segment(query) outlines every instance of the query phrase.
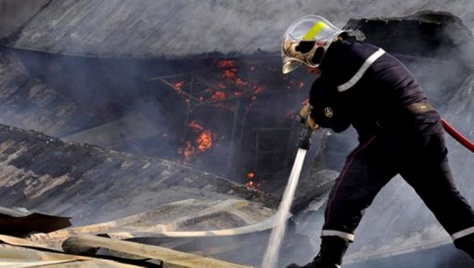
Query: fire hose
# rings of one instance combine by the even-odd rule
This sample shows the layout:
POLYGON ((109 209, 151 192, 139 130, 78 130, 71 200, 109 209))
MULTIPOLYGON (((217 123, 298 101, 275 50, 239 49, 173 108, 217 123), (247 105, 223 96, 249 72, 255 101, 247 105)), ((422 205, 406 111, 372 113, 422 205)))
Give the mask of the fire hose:
POLYGON ((459 132, 443 118, 441 119, 443 127, 447 133, 451 136, 461 144, 472 152, 474 152, 474 143, 469 140, 465 137, 459 132))

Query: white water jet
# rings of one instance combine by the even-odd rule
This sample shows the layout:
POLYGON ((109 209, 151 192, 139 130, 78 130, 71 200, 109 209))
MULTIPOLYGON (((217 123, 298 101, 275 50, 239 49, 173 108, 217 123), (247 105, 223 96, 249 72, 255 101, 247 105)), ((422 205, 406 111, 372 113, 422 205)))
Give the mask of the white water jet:
POLYGON ((287 219, 289 218, 290 214, 289 210, 290 210, 293 199, 303 165, 307 150, 303 149, 298 149, 298 150, 289 178, 289 179, 282 198, 276 217, 276 225, 272 230, 266 252, 262 263, 261 268, 275 268, 278 260, 278 255, 282 240, 285 233, 287 223, 287 219))

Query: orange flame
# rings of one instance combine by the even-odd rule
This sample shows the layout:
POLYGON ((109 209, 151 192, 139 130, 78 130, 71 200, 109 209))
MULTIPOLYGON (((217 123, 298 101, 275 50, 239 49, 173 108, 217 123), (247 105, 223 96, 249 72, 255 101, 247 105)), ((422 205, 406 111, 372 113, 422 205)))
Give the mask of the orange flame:
POLYGON ((197 149, 201 152, 203 152, 209 149, 212 145, 213 139, 212 132, 209 130, 205 130, 205 131, 201 133, 199 137, 196 139, 197 149))
POLYGON ((263 93, 265 91, 265 87, 261 86, 255 86, 253 90, 254 95, 257 95, 263 93))
POLYGON ((200 124, 195 121, 197 120, 192 120, 194 121, 191 121, 188 125, 193 131, 198 132, 203 130, 204 129, 200 124))
POLYGON ((219 83, 218 82, 217 87, 221 89, 226 89, 227 86, 223 83, 219 83))
POLYGON ((235 79, 236 77, 236 75, 234 71, 230 70, 224 70, 223 75, 224 78, 229 79, 235 79))
POLYGON ((201 153, 210 149, 213 144, 214 134, 209 130, 205 130, 203 131, 203 127, 194 120, 187 125, 192 128, 196 132, 202 131, 199 135, 193 144, 191 141, 186 141, 184 148, 179 148, 178 153, 183 155, 184 157, 183 163, 187 165, 193 157, 195 157, 197 153, 201 153))
POLYGON ((176 92, 185 98, 185 102, 188 103, 190 103, 190 101, 185 92, 184 91, 185 81, 181 81, 173 84, 173 87, 176 92))
POLYGON ((247 179, 248 179, 246 184, 244 185, 248 188, 250 188, 254 189, 258 188, 259 184, 254 180, 256 176, 256 173, 253 171, 249 171, 247 174, 247 179))
POLYGON ((256 183, 255 185, 254 181, 249 181, 245 184, 247 188, 256 188, 256 183))
POLYGON ((239 97, 243 96, 248 93, 245 91, 234 91, 232 92, 234 96, 239 97))
POLYGON ((239 86, 244 86, 248 84, 247 82, 240 78, 236 78, 235 80, 235 84, 239 86))
POLYGON ((175 89, 179 91, 183 90, 183 89, 185 82, 186 81, 179 81, 181 82, 177 82, 173 85, 175 89))
POLYGON ((235 67, 236 65, 235 61, 233 60, 222 60, 218 62, 217 61, 217 65, 219 68, 230 67, 235 67))
POLYGON ((191 158, 195 153, 195 150, 190 141, 186 141, 186 144, 184 149, 180 150, 179 154, 180 153, 182 153, 184 156, 184 164, 188 164, 191 158))
POLYGON ((212 99, 217 100, 225 100, 227 97, 226 93, 225 93, 221 91, 215 91, 212 97, 212 99))
POLYGON ((254 179, 256 174, 254 173, 256 172, 250 171, 247 173, 247 178, 250 180, 254 179))

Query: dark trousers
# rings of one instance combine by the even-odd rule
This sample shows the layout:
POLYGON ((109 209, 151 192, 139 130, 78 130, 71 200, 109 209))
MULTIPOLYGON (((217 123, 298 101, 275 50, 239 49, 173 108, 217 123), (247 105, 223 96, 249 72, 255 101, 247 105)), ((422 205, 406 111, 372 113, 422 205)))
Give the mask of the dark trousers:
POLYGON ((448 163, 444 134, 402 136, 388 133, 382 133, 364 141, 348 155, 344 166, 330 194, 325 214, 325 222, 323 229, 322 236, 339 236, 351 240, 353 239, 353 234, 361 219, 364 211, 372 202, 378 192, 394 177, 399 173, 409 185, 411 185, 447 232, 452 235, 460 232, 465 235, 462 231, 474 226, 474 212, 471 207, 458 191, 453 180, 448 163))

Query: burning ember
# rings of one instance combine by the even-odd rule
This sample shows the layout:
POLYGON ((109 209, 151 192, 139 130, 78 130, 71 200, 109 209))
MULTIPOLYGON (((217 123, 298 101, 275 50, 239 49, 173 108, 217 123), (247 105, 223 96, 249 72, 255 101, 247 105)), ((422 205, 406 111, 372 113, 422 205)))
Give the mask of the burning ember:
POLYGON ((230 70, 224 70, 223 75, 224 78, 229 79, 235 79, 236 77, 236 76, 235 72, 234 72, 230 70))
POLYGON ((247 177, 249 180, 253 180, 255 177, 255 172, 253 171, 251 171, 247 173, 247 177))
POLYGON ((183 91, 183 86, 184 88, 185 81, 181 81, 179 82, 178 82, 174 84, 174 88, 178 91, 183 91))
POLYGON ((245 86, 249 84, 240 78, 236 78, 235 80, 235 84, 241 86, 245 86))
POLYGON ((256 175, 254 171, 249 171, 247 174, 247 183, 245 184, 247 188, 252 188, 256 189, 258 187, 258 183, 256 183, 255 179, 256 175))
POLYGON ((187 125, 195 132, 203 131, 204 129, 196 120, 194 120, 192 121, 187 125))
POLYGON ((212 99, 217 100, 225 100, 227 98, 227 94, 221 91, 215 91, 212 97, 212 99))
POLYGON ((179 154, 183 154, 184 158, 183 163, 185 164, 189 164, 190 159, 195 155, 195 149, 192 145, 190 141, 186 141, 186 143, 185 147, 179 150, 179 154))
POLYGON ((233 60, 221 60, 217 62, 217 66, 220 68, 223 68, 236 67, 236 62, 233 60))
POLYGON ((187 94, 184 89, 185 85, 185 81, 180 81, 173 84, 173 87, 178 94, 184 96, 185 98, 186 103, 189 103, 190 100, 189 99, 187 95, 187 94))

